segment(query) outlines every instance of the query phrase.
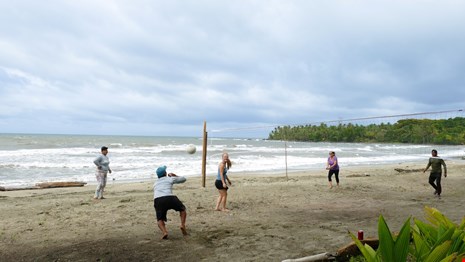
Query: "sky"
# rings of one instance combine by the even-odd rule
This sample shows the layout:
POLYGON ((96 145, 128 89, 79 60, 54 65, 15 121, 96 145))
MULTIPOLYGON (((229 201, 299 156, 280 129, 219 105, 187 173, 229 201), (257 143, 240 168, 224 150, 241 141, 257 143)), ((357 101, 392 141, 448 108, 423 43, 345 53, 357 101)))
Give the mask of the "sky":
POLYGON ((80 1, 62 0, 37 1, 33 0, 0 1, 0 133, 96 134, 105 135, 202 136, 205 120, 209 136, 248 137, 266 137, 276 125, 297 125, 332 120, 462 109, 465 102, 465 1, 329 0, 242 0, 232 1, 210 0, 181 1, 143 0, 84 0, 80 1))

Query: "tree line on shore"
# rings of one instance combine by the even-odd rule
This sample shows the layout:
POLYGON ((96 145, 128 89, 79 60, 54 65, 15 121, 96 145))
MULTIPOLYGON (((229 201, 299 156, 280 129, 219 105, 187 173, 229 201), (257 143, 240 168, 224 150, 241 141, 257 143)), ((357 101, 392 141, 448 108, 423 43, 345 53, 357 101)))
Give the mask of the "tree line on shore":
POLYGON ((465 144, 465 118, 461 117, 435 120, 431 119, 402 119, 393 124, 389 123, 362 125, 352 123, 333 125, 328 125, 324 123, 317 125, 281 126, 275 128, 269 135, 268 139, 273 140, 280 140, 310 142, 348 142, 379 143, 399 143, 422 144, 459 145, 465 144))

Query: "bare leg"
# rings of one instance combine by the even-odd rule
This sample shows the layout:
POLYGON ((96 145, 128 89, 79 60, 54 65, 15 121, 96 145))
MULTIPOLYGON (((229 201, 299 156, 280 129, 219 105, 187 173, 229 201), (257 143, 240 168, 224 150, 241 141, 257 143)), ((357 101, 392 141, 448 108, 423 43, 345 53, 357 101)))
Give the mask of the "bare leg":
POLYGON ((221 211, 228 211, 230 210, 226 208, 227 196, 227 190, 221 190, 223 195, 222 203, 221 204, 222 206, 221 211))
POLYGON ((166 228, 165 223, 163 220, 158 220, 157 222, 158 226, 162 232, 162 236, 161 239, 167 239, 168 237, 168 232, 166 228))
POLYGON ((221 190, 219 190, 219 194, 220 194, 217 200, 217 203, 215 209, 217 211, 221 211, 220 206, 221 202, 222 204, 222 199, 223 197, 221 193, 221 190))
POLYGON ((180 211, 181 225, 180 229, 185 237, 188 233, 187 232, 185 223, 186 223, 187 212, 184 210, 185 211, 180 211))
POLYGON ((332 178, 333 172, 334 171, 330 170, 328 172, 328 177, 329 189, 332 189, 333 187, 332 182, 332 178))

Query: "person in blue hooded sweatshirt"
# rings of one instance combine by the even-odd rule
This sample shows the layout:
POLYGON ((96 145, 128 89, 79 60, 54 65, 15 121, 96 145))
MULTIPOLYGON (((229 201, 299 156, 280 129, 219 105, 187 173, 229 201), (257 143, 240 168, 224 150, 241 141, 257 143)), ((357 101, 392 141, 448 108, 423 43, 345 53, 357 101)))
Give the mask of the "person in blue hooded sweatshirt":
POLYGON ((184 183, 186 180, 186 178, 175 174, 166 172, 167 166, 162 166, 157 168, 156 172, 158 179, 154 185, 154 206, 156 214, 158 227, 162 231, 162 235, 161 239, 168 239, 168 232, 166 228, 165 222, 167 221, 167 211, 171 209, 180 212, 181 225, 180 228, 184 236, 187 235, 186 225, 185 225, 187 215, 186 208, 182 202, 172 193, 172 188, 174 184, 180 183, 184 183))

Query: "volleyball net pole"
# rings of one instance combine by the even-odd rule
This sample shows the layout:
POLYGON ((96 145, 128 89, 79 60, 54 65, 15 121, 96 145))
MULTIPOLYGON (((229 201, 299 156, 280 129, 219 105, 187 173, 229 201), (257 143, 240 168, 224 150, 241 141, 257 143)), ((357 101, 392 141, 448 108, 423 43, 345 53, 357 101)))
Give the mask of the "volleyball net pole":
POLYGON ((204 121, 203 134, 203 141, 202 160, 202 187, 205 188, 206 186, 206 166, 207 148, 207 140, 208 134, 206 130, 206 121, 204 121))

